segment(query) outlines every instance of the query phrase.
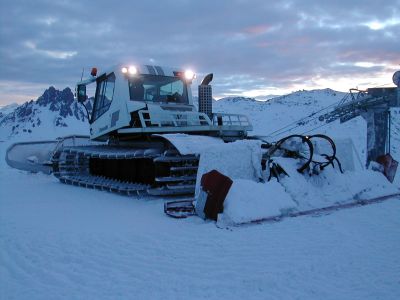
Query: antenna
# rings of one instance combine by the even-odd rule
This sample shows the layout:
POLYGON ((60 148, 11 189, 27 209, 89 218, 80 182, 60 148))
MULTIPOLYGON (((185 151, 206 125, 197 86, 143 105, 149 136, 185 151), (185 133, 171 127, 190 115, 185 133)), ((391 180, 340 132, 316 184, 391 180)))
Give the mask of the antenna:
POLYGON ((81 80, 79 81, 82 81, 84 72, 84 67, 83 67, 81 76, 81 80))

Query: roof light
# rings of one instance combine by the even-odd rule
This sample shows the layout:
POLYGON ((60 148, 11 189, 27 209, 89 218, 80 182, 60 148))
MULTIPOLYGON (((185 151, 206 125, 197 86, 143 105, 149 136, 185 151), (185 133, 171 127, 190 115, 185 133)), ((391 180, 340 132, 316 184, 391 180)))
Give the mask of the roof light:
POLYGON ((126 67, 123 67, 121 70, 122 73, 125 74, 129 71, 128 70, 126 67))
POLYGON ((135 75, 137 72, 137 70, 135 66, 129 66, 128 71, 130 75, 135 75))
POLYGON ((188 80, 193 80, 195 78, 195 74, 194 72, 190 70, 186 70, 184 74, 185 75, 185 79, 188 80))
POLYGON ((97 75, 97 68, 95 67, 93 67, 91 71, 91 76, 96 77, 97 75))

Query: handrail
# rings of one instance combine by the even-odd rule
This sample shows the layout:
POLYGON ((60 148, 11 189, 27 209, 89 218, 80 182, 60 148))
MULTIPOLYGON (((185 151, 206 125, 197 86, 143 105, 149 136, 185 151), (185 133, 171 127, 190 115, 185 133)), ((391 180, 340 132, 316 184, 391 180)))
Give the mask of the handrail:
POLYGON ((230 126, 242 126, 246 127, 247 126, 251 126, 251 124, 247 116, 242 114, 236 114, 218 113, 214 113, 213 116, 213 123, 214 125, 223 126, 225 125, 230 126))
POLYGON ((211 121, 206 114, 198 112, 167 111, 160 113, 154 113, 148 110, 140 110, 138 113, 143 128, 154 126, 163 127, 167 126, 171 127, 198 126, 208 126, 212 125, 211 121))

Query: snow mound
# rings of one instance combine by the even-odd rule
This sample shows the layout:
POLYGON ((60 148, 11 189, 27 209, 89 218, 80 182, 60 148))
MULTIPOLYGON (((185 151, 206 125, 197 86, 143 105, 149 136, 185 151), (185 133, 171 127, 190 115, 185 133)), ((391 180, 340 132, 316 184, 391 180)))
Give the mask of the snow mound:
POLYGON ((347 203, 355 200, 379 197, 400 192, 398 188, 387 180, 382 173, 369 170, 351 171, 345 171, 343 174, 336 168, 329 167, 325 169, 318 175, 299 174, 296 170, 298 166, 296 160, 285 158, 279 158, 275 160, 288 172, 289 176, 283 177, 280 182, 287 192, 298 205, 299 210, 319 208, 341 203, 347 203))
POLYGON ((216 170, 225 175, 231 178, 238 179, 256 180, 257 182, 261 177, 261 160, 262 156, 261 149, 261 142, 252 140, 244 140, 218 145, 214 145, 204 149, 201 151, 196 183, 196 194, 197 196, 200 189, 200 183, 202 175, 211 171, 212 170, 216 170))
POLYGON ((178 133, 174 134, 162 134, 156 135, 162 137, 166 139, 173 144, 175 148, 179 151, 179 153, 183 155, 194 154, 199 154, 205 150, 210 147, 221 145, 225 143, 219 138, 207 136, 193 135, 178 133))
POLYGON ((388 181, 381 173, 369 170, 346 171, 342 174, 338 168, 327 167, 318 175, 311 175, 306 172, 301 173, 297 171, 300 162, 295 159, 278 157, 273 159, 278 164, 287 172, 288 176, 282 177, 279 182, 274 177, 271 181, 260 182, 261 178, 265 180, 269 177, 266 171, 260 174, 261 150, 259 141, 238 141, 238 142, 211 147, 203 152, 200 159, 196 191, 198 196, 200 188, 201 176, 214 169, 227 176, 233 180, 233 184, 224 202, 224 212, 218 218, 218 223, 222 226, 243 223, 267 218, 284 216, 291 211, 302 211, 327 207, 339 204, 345 204, 360 200, 364 200, 399 193, 399 189, 388 181))
POLYGON ((284 187, 277 182, 273 181, 266 183, 258 183, 250 180, 238 179, 233 181, 233 183, 224 202, 224 213, 218 221, 220 225, 222 221, 225 224, 242 223, 260 219, 267 217, 284 214, 296 208, 296 204, 292 199, 290 195, 285 191, 284 187))

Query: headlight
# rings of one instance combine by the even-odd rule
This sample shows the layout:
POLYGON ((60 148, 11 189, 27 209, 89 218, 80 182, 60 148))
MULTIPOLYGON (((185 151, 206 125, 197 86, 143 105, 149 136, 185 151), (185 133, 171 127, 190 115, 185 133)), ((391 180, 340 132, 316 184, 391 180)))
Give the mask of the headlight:
POLYGON ((184 74, 185 75, 185 79, 188 80, 193 80, 195 78, 195 74, 194 72, 190 70, 186 70, 184 74))
POLYGON ((122 73, 125 74, 129 71, 128 70, 126 67, 123 67, 121 70, 122 73))
POLYGON ((135 66, 129 66, 128 71, 130 75, 135 75, 137 72, 137 70, 135 66))

